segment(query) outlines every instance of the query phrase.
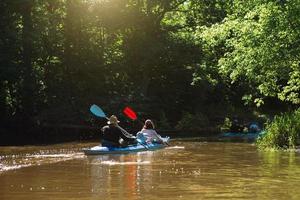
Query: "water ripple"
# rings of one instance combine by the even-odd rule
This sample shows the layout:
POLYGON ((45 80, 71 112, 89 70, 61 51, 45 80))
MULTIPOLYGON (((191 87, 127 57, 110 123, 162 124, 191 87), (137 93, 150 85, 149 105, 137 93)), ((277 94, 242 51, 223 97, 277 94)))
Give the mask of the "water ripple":
POLYGON ((27 153, 23 155, 9 155, 1 156, 0 173, 5 172, 10 170, 14 170, 26 167, 34 166, 39 165, 55 163, 74 159, 83 158, 85 154, 81 153, 68 153, 48 154, 38 154, 40 153, 34 154, 29 154, 27 153))

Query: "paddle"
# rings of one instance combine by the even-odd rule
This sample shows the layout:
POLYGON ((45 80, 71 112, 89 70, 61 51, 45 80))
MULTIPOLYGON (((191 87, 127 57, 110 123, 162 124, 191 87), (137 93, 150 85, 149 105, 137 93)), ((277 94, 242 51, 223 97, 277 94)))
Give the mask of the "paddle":
POLYGON ((129 107, 128 106, 123 109, 123 113, 128 117, 134 121, 137 120, 137 116, 135 112, 129 107))
MULTIPOLYGON (((109 119, 105 114, 103 110, 98 106, 94 104, 90 107, 90 110, 95 116, 107 119, 108 121, 109 119)), ((124 136, 128 138, 134 138, 136 139, 136 137, 129 133, 124 129, 118 125, 117 126, 121 131, 124 136)), ((147 149, 149 149, 148 147, 143 144, 138 140, 136 140, 137 142, 143 146, 147 149)))
POLYGON ((123 113, 129 118, 134 121, 138 120, 143 126, 144 123, 142 121, 137 118, 137 114, 136 113, 133 109, 128 106, 123 109, 123 113))
MULTIPOLYGON (((137 120, 137 115, 135 111, 131 108, 128 106, 126 106, 123 110, 123 112, 126 116, 134 121, 137 120)), ((165 145, 169 146, 170 145, 166 142, 162 140, 162 141, 165 145)), ((141 122, 143 124, 140 120, 139 122, 141 122)))
POLYGON ((95 115, 99 117, 108 119, 108 118, 105 114, 101 108, 94 104, 90 107, 90 111, 95 115))

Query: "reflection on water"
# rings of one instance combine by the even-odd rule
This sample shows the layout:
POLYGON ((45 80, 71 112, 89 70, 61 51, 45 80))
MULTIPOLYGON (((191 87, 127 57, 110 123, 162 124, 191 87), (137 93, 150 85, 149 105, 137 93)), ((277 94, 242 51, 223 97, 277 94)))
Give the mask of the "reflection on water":
POLYGON ((191 200, 206 199, 300 199, 300 162, 299 153, 291 152, 259 152, 253 144, 243 143, 203 142, 203 140, 190 139, 192 140, 180 140, 172 141, 171 146, 161 150, 150 152, 144 152, 122 155, 84 156, 80 151, 83 147, 91 146, 95 144, 66 144, 46 147, 0 148, 0 158, 2 173, 0 171, 0 199, 92 199, 187 199, 191 200), (7 170, 2 166, 11 167, 23 165, 28 167, 20 167, 16 170, 7 170))
POLYGON ((88 159, 91 166, 91 171, 92 183, 91 187, 94 194, 95 192, 95 198, 100 196, 111 197, 112 199, 122 197, 120 198, 137 199, 140 195, 141 187, 146 188, 151 186, 151 169, 152 157, 154 152, 146 152, 142 153, 123 155, 116 155, 94 156, 88 159))

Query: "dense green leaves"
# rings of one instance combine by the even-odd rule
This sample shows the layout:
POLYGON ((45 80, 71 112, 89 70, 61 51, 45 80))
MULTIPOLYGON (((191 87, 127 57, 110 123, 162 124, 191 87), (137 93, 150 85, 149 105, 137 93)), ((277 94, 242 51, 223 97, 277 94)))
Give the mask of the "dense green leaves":
POLYGON ((13 124, 20 121, 28 127, 44 124, 76 124, 90 121, 87 108, 93 103, 105 106, 109 113, 119 113, 126 104, 133 105, 148 117, 157 118, 169 127, 175 127, 180 120, 197 118, 205 119, 200 126, 215 126, 218 122, 222 122, 225 116, 236 114, 238 110, 243 113, 242 100, 259 105, 277 100, 285 101, 287 105, 292 104, 299 105, 300 99, 299 92, 300 88, 299 49, 300 6, 298 0, 282 1, 273 1, 259 0, 255 1, 193 0, 54 0, 23 0, 15 1, 3 0, 0 5, 1 16, 0 21, 0 119, 7 124, 13 124))
POLYGON ((283 115, 277 116, 276 116, 272 122, 270 122, 266 128, 266 134, 257 141, 259 148, 263 149, 267 148, 280 149, 294 149, 298 143, 299 142, 300 134, 300 109, 298 109, 291 113, 287 113, 283 115))
POLYGON ((286 1, 284 4, 276 1, 247 1, 247 4, 241 4, 235 0, 233 12, 226 17, 223 21, 210 27, 199 30, 199 37, 204 40, 208 50, 217 51, 224 47, 223 52, 218 58, 217 66, 219 71, 225 78, 229 77, 232 83, 236 82, 245 81, 253 87, 248 96, 259 106, 265 97, 275 97, 281 100, 299 104, 299 74, 300 64, 299 55, 300 49, 299 42, 300 34, 298 27, 299 27, 300 5, 298 1, 286 1))

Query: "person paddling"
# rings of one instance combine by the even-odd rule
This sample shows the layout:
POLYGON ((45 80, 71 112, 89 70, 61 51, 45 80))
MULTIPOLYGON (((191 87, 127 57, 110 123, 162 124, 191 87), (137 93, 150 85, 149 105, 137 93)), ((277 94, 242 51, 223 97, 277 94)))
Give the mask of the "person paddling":
POLYGON ((151 119, 147 119, 145 122, 143 127, 141 131, 137 133, 137 138, 146 143, 159 143, 163 144, 164 142, 161 136, 154 130, 155 128, 154 124, 151 119))
POLYGON ((135 142, 135 139, 133 138, 126 137, 124 133, 121 131, 126 131, 118 126, 119 121, 120 122, 115 115, 113 115, 108 119, 107 124, 109 125, 104 126, 102 129, 103 135, 102 142, 102 146, 111 147, 120 147, 127 146, 135 142))

